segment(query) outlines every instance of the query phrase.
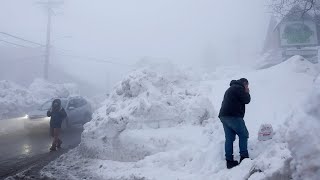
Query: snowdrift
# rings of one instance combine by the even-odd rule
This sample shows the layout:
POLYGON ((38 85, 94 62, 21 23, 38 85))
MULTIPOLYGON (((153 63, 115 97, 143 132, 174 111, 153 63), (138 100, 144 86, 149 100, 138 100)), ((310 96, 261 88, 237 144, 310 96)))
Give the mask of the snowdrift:
POLYGON ((33 105, 34 105, 34 102, 32 94, 25 88, 18 85, 12 82, 3 80, 1 81, 0 82, 0 119, 1 119, 12 116, 18 116, 23 114, 23 110, 27 109, 33 105))
POLYGON ((307 100, 301 107, 292 113, 285 125, 287 130, 285 137, 291 151, 293 159, 291 163, 291 167, 293 174, 293 179, 319 179, 320 175, 320 135, 319 133, 320 127, 320 77, 319 75, 314 82, 314 87, 309 98, 307 100))
POLYGON ((2 119, 23 116, 25 112, 41 104, 47 100, 53 97, 66 97, 78 91, 76 85, 70 84, 53 84, 41 79, 35 79, 33 83, 27 88, 21 86, 12 82, 4 80, 0 80, 0 120, 2 119))
MULTIPOLYGON (((147 180, 180 179, 184 180, 231 179, 316 179, 319 175, 319 135, 315 134, 320 130, 318 119, 320 115, 319 106, 319 78, 314 81, 319 71, 312 64, 300 57, 296 56, 276 66, 267 69, 237 74, 234 78, 248 77, 251 88, 252 101, 247 108, 247 114, 245 120, 250 133, 249 146, 249 153, 252 160, 246 159, 238 166, 230 170, 226 170, 224 156, 224 134, 221 122, 216 118, 224 92, 228 86, 231 79, 198 81, 191 78, 185 73, 167 67, 168 72, 151 69, 137 70, 131 74, 116 86, 113 92, 102 107, 96 112, 92 121, 86 124, 82 136, 81 145, 47 165, 41 172, 43 176, 61 179, 92 179, 133 180, 142 179, 147 180), (258 130, 261 123, 271 123, 275 131, 274 139, 266 141, 257 141, 258 130)), ((239 149, 236 139, 234 146, 235 158, 239 159, 238 153, 239 149)))
POLYGON ((167 138, 150 132, 154 132, 158 129, 180 126, 188 124, 199 125, 203 124, 214 116, 214 109, 209 99, 200 93, 186 74, 163 74, 154 70, 143 69, 135 71, 117 85, 107 101, 105 106, 100 109, 93 120, 85 125, 85 129, 82 135, 82 140, 79 149, 85 155, 95 158, 124 161, 137 161, 147 156, 164 150, 170 143, 175 144, 175 140, 183 140, 183 137, 177 137, 181 139, 166 140, 167 138), (145 135, 150 134, 151 136, 145 135))

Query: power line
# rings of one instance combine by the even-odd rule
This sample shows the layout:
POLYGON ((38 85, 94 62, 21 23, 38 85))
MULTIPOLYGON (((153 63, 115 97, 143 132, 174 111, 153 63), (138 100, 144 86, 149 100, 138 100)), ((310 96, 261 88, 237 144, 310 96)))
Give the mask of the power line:
MULTIPOLYGON (((57 48, 55 49, 61 52, 60 54, 61 56, 65 56, 84 59, 90 60, 95 62, 106 63, 123 66, 132 67, 133 67, 133 65, 123 64, 124 63, 119 63, 112 61, 104 59, 92 57, 78 55, 66 54, 66 52, 74 52, 70 50, 66 50, 61 48, 57 48)), ((3 32, 0 32, 0 34, 3 34, 20 40, 33 44, 43 47, 45 47, 46 46, 36 42, 34 42, 18 36, 3 32)), ((5 42, 5 43, 17 46, 31 49, 34 47, 26 46, 19 44, 15 43, 0 39, 0 41, 5 42)), ((117 59, 113 57, 111 58, 108 59, 117 59)))
MULTIPOLYGON (((131 67, 133 67, 133 65, 123 64, 124 63, 119 63, 112 61, 104 59, 93 57, 84 56, 78 55, 66 54, 66 52, 72 52, 74 51, 62 49, 58 48, 55 49, 61 52, 57 54, 60 54, 62 56, 75 57, 73 58, 85 59, 96 62, 105 63, 107 63, 117 65, 131 67)), ((33 47, 21 45, 22 44, 15 43, 8 41, 0 39, 0 41, 5 42, 5 43, 21 47, 31 49, 33 49, 33 47)), ((42 56, 37 56, 40 57, 44 57, 42 56)), ((0 33, 2 33, 1 31, 0 33)), ((21 39, 23 39, 22 37, 21 39)), ((109 59, 111 59, 110 57, 109 59)), ((114 57, 113 59, 115 59, 114 57)))
POLYGON ((117 65, 129 67, 133 67, 133 65, 131 65, 120 63, 114 62, 109 60, 103 59, 92 57, 81 56, 77 55, 73 55, 61 53, 59 53, 59 55, 64 56, 72 57, 82 59, 86 59, 92 61, 101 63, 105 63, 117 65))
POLYGON ((11 62, 19 60, 19 61, 23 60, 24 62, 27 61, 34 61, 34 58, 39 58, 45 56, 43 55, 40 55, 36 56, 30 56, 26 57, 12 58, 2 58, 0 61, 1 62, 11 62))
POLYGON ((0 32, 0 34, 1 34, 15 38, 29 43, 41 46, 45 46, 39 43, 28 40, 14 35, 8 33, 2 32, 0 32))
MULTIPOLYGON (((79 54, 77 53, 79 52, 74 51, 61 48, 58 48, 54 47, 54 49, 59 51, 63 53, 79 54)), ((119 60, 120 60, 120 58, 108 56, 109 57, 104 57, 104 59, 119 60)), ((86 56, 81 56, 84 57, 86 56)), ((96 59, 98 59, 97 57, 96 59)))
POLYGON ((119 58, 113 57, 107 57, 107 59, 112 59, 110 60, 106 60, 106 58, 99 58, 86 56, 80 55, 74 55, 78 53, 77 52, 70 50, 68 50, 60 48, 53 48, 56 50, 60 51, 60 55, 62 56, 66 56, 78 58, 85 59, 97 62, 113 64, 118 65, 124 66, 133 67, 133 65, 130 65, 121 63, 113 62, 120 59, 119 58), (73 53, 71 54, 68 53, 73 53))
POLYGON ((4 40, 0 39, 0 41, 5 42, 5 43, 17 46, 27 48, 29 49, 33 47, 21 45, 16 43, 14 43, 4 40))

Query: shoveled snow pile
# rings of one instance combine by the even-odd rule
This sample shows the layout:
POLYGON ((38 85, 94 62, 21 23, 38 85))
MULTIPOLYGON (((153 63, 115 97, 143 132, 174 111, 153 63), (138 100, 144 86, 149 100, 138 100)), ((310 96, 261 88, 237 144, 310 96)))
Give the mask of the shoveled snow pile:
MULTIPOLYGON (((80 145, 46 166, 41 172, 43 176, 61 179, 92 179, 135 180, 140 179, 149 180, 173 180, 241 179, 316 179, 319 175, 319 135, 315 134, 320 130, 318 121, 320 114, 317 108, 319 104, 319 87, 314 84, 314 79, 318 72, 314 65, 298 56, 271 68, 239 74, 233 78, 248 77, 251 89, 252 101, 248 106, 245 120, 250 133, 249 144, 249 151, 251 159, 246 159, 238 166, 230 170, 226 169, 224 157, 224 134, 222 124, 216 116, 220 107, 223 95, 231 79, 199 81, 178 70, 166 72, 148 68, 134 72, 117 85, 110 97, 105 101, 105 105, 96 112, 92 121, 86 124, 80 145), (271 123, 275 132, 273 139, 266 141, 258 141, 257 136, 259 128, 262 123, 271 123)), ((239 159, 238 150, 238 144, 236 139, 234 146, 235 158, 239 159)))
POLYGON ((180 143, 174 141, 184 141, 182 137, 174 137, 174 139, 167 141, 162 135, 156 133, 156 129, 168 129, 169 132, 172 127, 187 125, 201 125, 211 117, 213 117, 214 109, 209 99, 205 96, 201 94, 199 90, 188 76, 183 73, 179 74, 172 71, 172 74, 163 74, 153 70, 144 69, 133 72, 118 85, 110 96, 104 107, 100 109, 93 120, 85 125, 85 130, 82 135, 82 141, 79 150, 90 157, 105 159, 124 161, 137 161, 147 156, 164 150, 180 143), (154 130, 155 134, 149 132, 153 132, 154 130))
POLYGON ((313 90, 310 97, 307 100, 301 107, 292 113, 287 122, 286 125, 287 132, 286 137, 293 157, 292 166, 291 166, 293 174, 293 179, 319 179, 320 175, 320 132, 319 134, 320 128, 320 77, 319 75, 315 81, 313 90))
POLYGON ((29 91, 29 90, 12 82, 4 80, 3 80, 1 81, 0 82, 0 119, 2 119, 6 117, 14 116, 18 116, 22 114, 24 109, 27 109, 34 104, 33 96, 32 95, 29 91))
POLYGON ((263 69, 268 68, 281 63, 285 60, 282 56, 282 51, 279 49, 274 49, 276 50, 271 50, 267 52, 266 52, 259 58, 257 58, 255 66, 255 68, 259 69, 263 69))
POLYGON ((77 88, 75 85, 69 84, 58 84, 50 83, 44 80, 39 79, 35 79, 33 83, 27 88, 21 86, 13 82, 5 80, 0 80, 0 120, 2 119, 16 117, 24 115, 30 109, 41 104, 47 100, 53 97, 66 97, 75 92, 77 88))
POLYGON ((70 83, 58 84, 49 82, 43 79, 35 79, 29 87, 29 89, 28 89, 34 98, 34 100, 38 103, 43 103, 45 99, 46 100, 47 100, 53 97, 67 97, 70 95, 79 95, 79 91, 77 86, 74 84, 70 83))

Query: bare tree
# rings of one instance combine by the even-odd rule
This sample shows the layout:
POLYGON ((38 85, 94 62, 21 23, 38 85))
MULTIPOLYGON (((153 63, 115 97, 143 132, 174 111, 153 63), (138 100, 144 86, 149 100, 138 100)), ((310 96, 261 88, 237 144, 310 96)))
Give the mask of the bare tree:
POLYGON ((283 16, 289 13, 292 14, 298 14, 302 16, 302 17, 307 13, 313 14, 314 15, 318 15, 320 11, 320 0, 269 0, 269 5, 273 12, 277 15, 283 16), (294 7, 298 7, 300 8, 291 9, 294 7))

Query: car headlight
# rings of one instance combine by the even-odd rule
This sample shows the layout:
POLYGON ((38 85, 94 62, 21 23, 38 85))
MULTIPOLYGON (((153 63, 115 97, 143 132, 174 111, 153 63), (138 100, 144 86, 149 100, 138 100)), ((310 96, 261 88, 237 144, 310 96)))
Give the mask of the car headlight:
POLYGON ((26 119, 30 118, 29 117, 27 114, 23 117, 26 119))

